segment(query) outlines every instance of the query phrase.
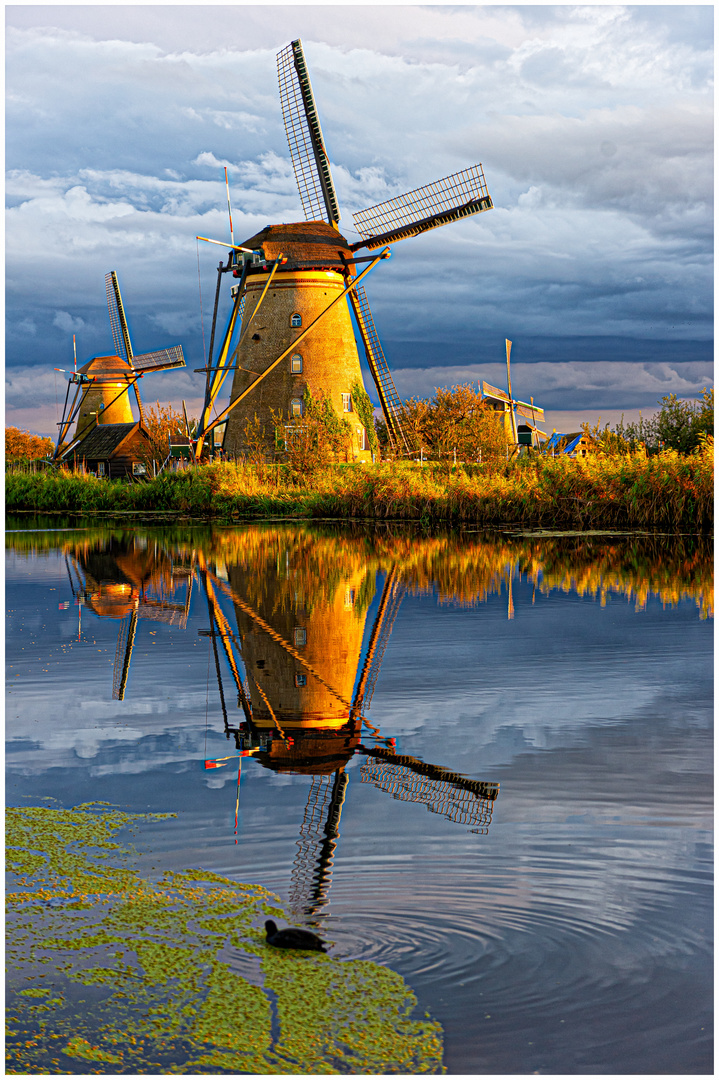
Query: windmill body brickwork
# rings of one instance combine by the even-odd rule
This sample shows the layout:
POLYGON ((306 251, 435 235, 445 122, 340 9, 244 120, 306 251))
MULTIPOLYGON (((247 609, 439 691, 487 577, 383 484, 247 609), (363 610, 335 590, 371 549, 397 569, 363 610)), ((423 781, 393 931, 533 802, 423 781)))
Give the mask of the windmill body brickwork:
MULTIPOLYGON (((315 400, 327 396, 337 416, 350 422, 349 460, 371 461, 364 429, 351 398, 352 386, 363 383, 358 351, 347 299, 340 300, 330 311, 326 311, 346 287, 345 275, 353 263, 351 248, 336 228, 320 220, 269 226, 243 243, 244 247, 262 251, 269 265, 281 254, 286 260, 273 279, 268 294, 254 316, 270 271, 248 273, 231 400, 237 397, 326 310, 318 325, 299 343, 296 351, 286 357, 229 415, 223 449, 234 455, 247 449, 246 428, 256 415, 264 428, 267 453, 275 448, 275 417, 282 416, 288 427, 301 409, 303 396, 307 390, 315 400)), ((280 438, 285 435, 280 424, 280 438)))
MULTIPOLYGON (((280 438, 285 438, 285 431, 304 410, 304 396, 307 390, 314 400, 328 397, 338 418, 348 421, 350 426, 349 461, 371 461, 367 436, 352 399, 352 388, 357 384, 363 387, 359 357, 347 301, 343 299, 332 308, 289 356, 264 379, 229 415, 223 446, 225 453, 240 454, 248 449, 246 431, 256 415, 264 429, 267 454, 275 449, 275 418, 282 417, 278 432, 280 438)), ((296 269, 276 274, 264 303, 252 321, 252 316, 267 279, 267 274, 257 274, 248 279, 241 334, 243 341, 238 351, 231 400, 239 396, 274 359, 287 349, 305 328, 314 321, 345 288, 344 278, 335 269, 313 270, 296 269)))

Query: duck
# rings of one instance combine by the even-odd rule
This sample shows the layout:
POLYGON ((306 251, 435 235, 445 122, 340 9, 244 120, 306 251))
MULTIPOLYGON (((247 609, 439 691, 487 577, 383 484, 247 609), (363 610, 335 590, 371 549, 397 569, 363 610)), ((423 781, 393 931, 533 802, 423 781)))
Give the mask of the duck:
POLYGON ((314 933, 305 929, 290 927, 278 930, 276 923, 272 920, 266 920, 265 925, 267 943, 275 947, 285 949, 310 950, 326 952, 325 943, 314 933))

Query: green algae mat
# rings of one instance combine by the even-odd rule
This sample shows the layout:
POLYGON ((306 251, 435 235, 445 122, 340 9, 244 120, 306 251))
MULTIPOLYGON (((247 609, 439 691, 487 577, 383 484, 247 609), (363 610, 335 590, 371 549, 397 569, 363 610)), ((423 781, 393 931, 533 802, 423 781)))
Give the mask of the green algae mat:
POLYGON ((342 961, 320 953, 283 953, 266 946, 262 926, 266 916, 284 917, 277 897, 261 886, 244 884, 199 870, 170 873, 152 883, 132 868, 133 849, 112 840, 117 833, 148 817, 121 813, 103 804, 85 804, 70 810, 35 807, 6 810, 7 865, 10 877, 7 894, 7 1074, 88 1074, 233 1074, 442 1073, 442 1029, 434 1020, 412 1018, 417 998, 397 973, 369 961, 342 961), (238 963, 257 973, 247 978, 232 970, 238 963))

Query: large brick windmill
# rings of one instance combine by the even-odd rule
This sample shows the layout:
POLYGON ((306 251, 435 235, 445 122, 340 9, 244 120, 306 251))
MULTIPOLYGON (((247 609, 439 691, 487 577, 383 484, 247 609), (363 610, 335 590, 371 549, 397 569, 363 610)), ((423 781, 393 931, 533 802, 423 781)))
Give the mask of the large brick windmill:
POLYGON ((399 453, 411 449, 400 422, 401 405, 375 327, 362 281, 380 260, 390 256, 389 244, 493 207, 480 164, 355 214, 354 224, 362 239, 350 244, 340 232, 338 202, 301 44, 297 39, 278 54, 279 93, 290 152, 306 221, 268 226, 231 251, 226 266, 220 263, 208 364, 205 400, 199 425, 196 449, 199 457, 205 437, 219 424, 227 421, 223 448, 233 454, 245 450, 246 426, 256 415, 267 431, 268 445, 274 441, 274 416, 281 412, 289 421, 302 414, 304 395, 328 396, 336 412, 352 421, 352 456, 366 460, 369 456, 365 427, 352 399, 353 388, 363 384, 352 319, 353 314, 386 421, 390 439, 399 453), (215 360, 212 354, 222 273, 231 272, 240 282, 232 288, 233 307, 215 360), (231 370, 234 374, 229 405, 211 419, 222 384, 231 370), (376 254, 357 258, 362 248, 376 254), (240 339, 233 345, 238 326, 240 339))

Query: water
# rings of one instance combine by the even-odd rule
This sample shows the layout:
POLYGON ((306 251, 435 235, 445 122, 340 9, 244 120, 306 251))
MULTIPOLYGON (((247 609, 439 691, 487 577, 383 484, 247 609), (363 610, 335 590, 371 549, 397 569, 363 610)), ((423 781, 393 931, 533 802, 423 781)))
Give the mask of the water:
MULTIPOLYGON (((178 817, 141 828, 142 873, 195 865, 278 892, 293 922, 318 927, 337 957, 374 960, 400 973, 444 1031, 444 1061, 449 1073, 711 1073, 712 958, 712 550, 698 539, 601 535, 424 534, 394 526, 379 530, 275 523, 226 529, 73 526, 47 532, 45 522, 8 522, 7 549, 7 798, 10 805, 71 805, 102 799, 131 811, 176 811, 178 817), (251 724, 237 701, 243 692, 252 711, 251 724)), ((250 979, 246 956, 224 957, 250 979)))

